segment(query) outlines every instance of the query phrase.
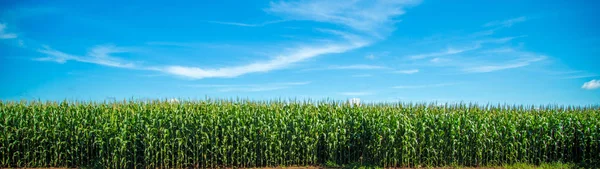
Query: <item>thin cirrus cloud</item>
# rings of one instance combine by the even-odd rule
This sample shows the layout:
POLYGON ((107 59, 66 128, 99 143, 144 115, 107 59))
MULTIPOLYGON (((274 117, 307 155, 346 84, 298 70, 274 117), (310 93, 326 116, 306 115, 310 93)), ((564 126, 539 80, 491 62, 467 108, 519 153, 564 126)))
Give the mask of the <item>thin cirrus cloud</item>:
POLYGON ((518 68, 522 67, 527 66, 535 62, 538 62, 546 59, 548 57, 543 56, 539 56, 539 57, 532 58, 513 62, 514 63, 510 63, 494 65, 477 66, 463 69, 463 71, 473 73, 484 73, 498 71, 508 69, 518 68))
POLYGON ((354 74, 356 75, 352 75, 351 77, 355 77, 359 78, 366 77, 371 77, 374 75, 370 74, 354 74))
POLYGON ((424 59, 434 57, 444 56, 457 54, 465 52, 470 51, 477 49, 478 49, 482 46, 478 43, 474 45, 474 46, 456 49, 457 48, 448 48, 445 50, 440 52, 436 52, 430 53, 420 54, 409 56, 407 57, 412 60, 424 59))
POLYGON ((559 76, 556 78, 563 79, 579 79, 584 78, 599 77, 600 75, 594 73, 590 73, 585 71, 579 70, 570 70, 562 71, 548 70, 544 70, 543 72, 550 75, 555 76, 559 76))
POLYGON ((366 92, 363 91, 359 92, 344 92, 338 93, 339 95, 350 96, 364 96, 371 95, 375 94, 372 92, 366 92))
POLYGON ((456 48, 448 47, 447 49, 437 52, 427 53, 408 56, 409 59, 414 60, 425 59, 435 57, 440 57, 459 54, 480 49, 481 49, 484 44, 501 44, 506 43, 517 38, 523 37, 527 37, 525 36, 514 36, 512 37, 494 38, 478 40, 474 40, 473 44, 474 45, 461 48, 456 48))
POLYGON ((0 39, 14 39, 18 37, 18 35, 14 33, 10 33, 6 32, 6 29, 7 27, 5 23, 0 23, 0 39))
MULTIPOLYGON (((357 1, 340 2, 338 1, 316 1, 286 2, 271 2, 270 7, 264 10, 273 14, 282 16, 287 20, 303 20, 341 25, 348 27, 352 31, 358 34, 354 34, 339 30, 331 30, 319 29, 320 31, 329 33, 340 36, 344 41, 333 42, 325 45, 321 44, 304 47, 299 47, 285 54, 280 55, 271 60, 241 66, 217 68, 218 69, 208 69, 196 67, 176 66, 167 66, 162 69, 163 72, 175 75, 197 79, 208 78, 228 78, 235 77, 250 73, 267 72, 274 70, 286 68, 295 63, 326 54, 341 53, 366 46, 372 43, 369 39, 376 38, 380 39, 392 31, 394 22, 392 18, 404 14, 403 7, 416 4, 416 1, 395 2, 385 1, 365 1, 361 3, 357 1), (364 3, 372 3, 369 7, 364 8, 358 5, 364 5, 364 3)), ((354 67, 358 69, 368 67, 354 67)))
POLYGON ((39 61, 51 61, 59 63, 64 63, 68 61, 74 61, 94 64, 112 67, 125 68, 133 69, 137 67, 134 63, 130 63, 118 58, 111 55, 112 54, 129 52, 126 48, 122 48, 111 45, 100 45, 93 48, 84 56, 79 56, 66 53, 56 50, 47 46, 43 46, 43 49, 40 49, 37 51, 48 56, 44 57, 33 59, 39 61))
POLYGON ((595 74, 593 75, 575 75, 564 77, 562 78, 565 79, 576 79, 585 78, 596 77, 600 76, 600 75, 595 75, 595 74))
POLYGON ((342 53, 365 44, 348 44, 346 45, 331 45, 323 47, 308 47, 296 49, 288 54, 279 56, 272 60, 262 62, 258 62, 246 65, 233 67, 228 67, 213 69, 204 69, 196 67, 174 66, 168 66, 161 69, 162 72, 185 77, 197 79, 208 78, 231 78, 250 73, 265 72, 278 69, 282 69, 294 63, 325 54, 338 53, 342 53))
POLYGON ((387 67, 374 65, 370 65, 359 64, 357 65, 336 66, 330 66, 329 69, 338 69, 342 70, 349 69, 366 70, 379 69, 387 69, 387 67))
MULTIPOLYGON (((69 60, 122 68, 134 68, 157 71, 171 75, 194 79, 213 78, 232 78, 251 73, 269 72, 274 70, 285 69, 296 63, 327 54, 342 53, 370 45, 375 40, 384 38, 394 30, 395 17, 404 14, 403 8, 415 5, 420 1, 399 1, 401 2, 383 0, 375 1, 351 1, 345 2, 312 0, 314 1, 283 2, 271 2, 269 7, 265 11, 271 14, 283 17, 286 20, 301 20, 326 23, 344 26, 344 30, 333 30, 320 29, 318 30, 339 37, 328 40, 324 43, 313 43, 296 46, 272 56, 270 60, 258 61, 244 65, 215 68, 207 68, 185 65, 161 65, 149 67, 142 67, 116 58, 111 56, 103 57, 92 56, 92 53, 85 56, 70 55, 48 47, 38 51, 49 56, 45 58, 38 58, 39 61, 52 61, 63 63, 69 60)), ((212 23, 252 27, 270 24, 276 22, 267 22, 260 24, 249 24, 229 22, 214 22, 212 23)))
POLYGON ((590 90, 599 89, 600 87, 600 80, 597 80, 595 79, 584 83, 581 88, 583 89, 590 90))
POLYGON ((512 18, 507 20, 499 21, 494 21, 487 23, 482 26, 487 27, 499 26, 504 27, 509 27, 517 23, 524 22, 528 20, 528 18, 524 16, 520 16, 522 17, 512 18))
POLYGON ((419 69, 412 69, 408 70, 401 70, 395 71, 392 73, 405 74, 414 74, 419 72, 419 69))
POLYGON ((440 87, 456 85, 460 83, 439 83, 437 84, 433 84, 415 85, 404 85, 394 86, 391 88, 398 89, 410 89, 427 88, 440 87))
POLYGON ((285 2, 271 2, 270 7, 264 10, 273 14, 284 16, 286 20, 304 20, 328 23, 345 26, 358 33, 354 34, 338 30, 319 30, 339 36, 345 41, 336 41, 325 44, 321 44, 298 47, 284 54, 283 53, 271 60, 261 62, 257 62, 246 65, 213 69, 209 69, 197 67, 181 66, 167 66, 161 69, 165 73, 197 79, 208 78, 228 78, 235 77, 250 73, 265 72, 286 68, 295 63, 326 54, 341 53, 369 45, 373 36, 381 38, 383 34, 386 34, 393 29, 393 24, 392 17, 400 15, 404 13, 401 9, 406 6, 415 3, 400 3, 384 1, 365 1, 373 5, 369 8, 357 8, 360 4, 356 1, 340 3, 336 1, 317 1, 285 2), (360 35, 357 34, 369 34, 369 35, 360 35))
POLYGON ((392 1, 387 0, 359 1, 361 0, 353 1, 319 0, 312 1, 276 2, 271 2, 270 7, 264 10, 277 14, 289 19, 302 20, 306 20, 343 25, 352 29, 381 39, 394 30, 393 24, 397 22, 393 18, 406 13, 402 8, 413 6, 421 2, 418 0, 392 1))
POLYGON ((368 55, 364 58, 371 60, 377 59, 375 58, 377 57, 373 54, 370 54, 368 55))
POLYGON ((237 26, 246 27, 260 27, 272 24, 274 24, 289 21, 287 20, 276 20, 274 21, 269 21, 261 23, 256 24, 252 24, 237 22, 233 22, 215 21, 206 21, 206 22, 218 24, 227 25, 237 26))
POLYGON ((195 67, 175 66, 145 66, 137 65, 110 55, 110 54, 130 52, 123 48, 118 47, 111 45, 101 45, 94 47, 86 56, 80 56, 69 54, 46 46, 37 51, 48 56, 34 59, 40 61, 53 61, 59 63, 64 63, 68 61, 73 61, 96 64, 105 66, 123 68, 137 69, 158 71, 164 73, 195 79, 210 78, 218 77, 222 78, 231 77, 236 77, 247 73, 266 72, 273 70, 282 68, 293 63, 324 54, 335 53, 341 53, 356 47, 363 46, 364 42, 355 41, 351 44, 339 45, 326 45, 318 47, 305 47, 297 48, 287 54, 279 56, 274 59, 262 62, 258 62, 242 66, 232 67, 228 67, 213 69, 203 69, 195 67))
POLYGON ((389 67, 377 65, 363 64, 354 64, 352 65, 331 65, 326 67, 320 68, 309 68, 300 70, 299 72, 317 71, 330 70, 375 70, 383 70, 390 69, 389 67))
POLYGON ((186 85, 186 87, 209 88, 213 88, 220 92, 254 92, 271 91, 285 89, 289 88, 293 86, 298 86, 307 85, 311 83, 310 81, 306 81, 304 82, 281 82, 277 83, 255 84, 245 84, 241 85, 221 84, 202 84, 190 85, 186 85))
POLYGON ((306 69, 304 70, 376 70, 385 69, 389 69, 388 67, 376 65, 360 64, 356 64, 354 65, 332 65, 324 68, 306 69))
POLYGON ((477 32, 473 34, 468 34, 458 40, 438 40, 432 43, 440 43, 440 45, 455 46, 446 43, 473 44, 463 48, 448 48, 440 51, 409 56, 407 58, 412 61, 417 65, 438 66, 453 67, 462 72, 467 73, 485 73, 524 67, 547 59, 547 56, 528 51, 522 51, 514 48, 506 47, 506 44, 519 38, 528 37, 525 35, 504 37, 500 38, 490 38, 489 35, 493 35, 494 31, 500 29, 508 28, 517 23, 526 21, 528 17, 520 17, 501 21, 495 21, 484 24, 483 27, 495 27, 493 31, 488 31, 489 34, 480 34, 474 37, 473 35, 483 31, 477 32))

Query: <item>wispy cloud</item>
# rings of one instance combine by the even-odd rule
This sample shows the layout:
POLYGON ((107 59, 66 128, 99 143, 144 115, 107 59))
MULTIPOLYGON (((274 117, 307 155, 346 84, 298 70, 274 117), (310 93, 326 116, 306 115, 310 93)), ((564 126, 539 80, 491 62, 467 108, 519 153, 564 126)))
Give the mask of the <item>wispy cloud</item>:
POLYGON ((214 69, 205 69, 196 67, 176 66, 168 66, 161 69, 163 72, 171 74, 195 79, 210 78, 214 78, 218 77, 223 78, 228 78, 235 77, 249 73, 266 72, 279 69, 283 69, 292 64, 298 62, 325 54, 340 53, 366 45, 365 43, 355 42, 355 44, 335 44, 320 46, 298 48, 284 55, 281 55, 271 60, 249 64, 247 65, 231 67, 226 67, 214 69))
POLYGON ((523 22, 528 20, 528 18, 524 16, 520 16, 522 17, 512 18, 507 20, 499 21, 494 21, 487 23, 482 26, 486 27, 499 26, 505 27, 509 27, 517 23, 523 22))
POLYGON ((391 1, 387 0, 359 1, 349 1, 317 0, 310 1, 278 2, 271 2, 270 7, 265 10, 289 18, 299 20, 306 20, 338 24, 346 26, 352 29, 366 33, 376 37, 382 38, 394 30, 393 25, 395 22, 394 17, 405 13, 403 8, 421 3, 419 0, 391 1))
POLYGON ((477 66, 463 69, 463 71, 471 73, 484 73, 491 72, 508 69, 518 68, 530 65, 532 63, 544 60, 548 57, 543 56, 539 56, 539 57, 521 60, 514 61, 511 63, 495 65, 493 65, 477 66))
POLYGON ((485 50, 478 53, 487 54, 502 53, 506 53, 515 52, 516 50, 512 48, 496 48, 498 49, 493 49, 485 50))
MULTIPOLYGON (((195 79, 210 78, 221 77, 219 78, 235 77, 249 73, 266 72, 278 69, 282 69, 294 63, 298 62, 324 54, 336 53, 340 53, 365 45, 363 42, 355 41, 351 44, 338 44, 322 45, 315 47, 303 47, 297 48, 289 52, 289 54, 279 56, 267 61, 240 66, 228 67, 213 69, 203 69, 196 67, 174 66, 152 66, 152 67, 136 65, 132 63, 113 56, 111 54, 128 52, 127 48, 122 48, 110 45, 102 45, 94 47, 84 56, 73 55, 56 50, 46 46, 37 51, 47 55, 47 57, 37 58, 34 60, 43 61, 53 61, 59 63, 64 63, 71 60, 73 61, 89 63, 113 67, 150 70, 157 71, 165 73, 195 79)), ((353 68, 372 69, 376 67, 357 66, 353 68)), ((349 69, 354 67, 337 67, 349 69)))
POLYGON ((320 68, 311 68, 300 70, 303 71, 308 71, 327 70, 374 70, 389 69, 388 67, 376 65, 360 64, 357 64, 353 65, 331 65, 326 67, 320 68))
POLYGON ((595 74, 593 75, 575 75, 564 77, 562 78, 565 79, 576 79, 585 78, 596 77, 600 76, 600 75, 595 75, 595 74))
POLYGON ((361 91, 359 92, 344 92, 338 93, 339 95, 350 96, 364 96, 371 95, 375 94, 373 92, 361 91))
POLYGON ((491 72, 528 66, 532 64, 546 59, 548 57, 528 51, 521 51, 522 43, 516 48, 508 47, 505 44, 513 41, 519 38, 528 37, 525 35, 493 38, 488 36, 493 34, 495 30, 504 29, 509 27, 514 24, 526 21, 528 17, 519 17, 502 21, 495 21, 485 24, 484 27, 494 27, 490 30, 478 31, 458 38, 454 37, 447 39, 441 39, 437 38, 435 41, 427 40, 427 45, 431 45, 437 43, 437 45, 456 46, 461 46, 452 44, 462 44, 464 48, 449 48, 436 52, 427 53, 414 55, 405 57, 415 65, 445 67, 452 67, 456 68, 460 71, 468 73, 480 73, 491 72), (464 46, 466 44, 472 44, 469 46, 464 46))
POLYGON ((157 41, 152 41, 150 42, 146 42, 146 45, 157 46, 175 47, 192 48, 198 48, 202 47, 211 48, 229 48, 236 47, 236 46, 229 44, 220 44, 202 43, 182 42, 175 42, 157 41))
POLYGON ((399 89, 413 89, 424 88, 441 87, 455 85, 460 84, 458 83, 440 83, 438 84, 434 84, 416 85, 401 85, 392 87, 392 88, 399 89))
POLYGON ((389 56, 390 52, 388 51, 382 51, 380 52, 376 52, 370 53, 364 57, 367 59, 370 60, 374 60, 389 56))
POLYGON ((350 76, 352 77, 371 77, 374 75, 370 74, 356 74, 354 75, 350 76))
POLYGON ((240 26, 245 27, 260 27, 265 26, 271 24, 279 23, 287 21, 288 20, 277 20, 273 21, 269 21, 261 23, 256 24, 252 24, 236 22, 232 22, 214 21, 208 21, 206 22, 212 23, 226 25, 240 26))
POLYGON ((600 75, 593 73, 588 72, 580 70, 542 70, 542 72, 550 75, 555 76, 560 79, 577 79, 595 77, 599 77, 600 75))
POLYGON ((588 82, 586 82, 584 83, 581 88, 584 89, 588 90, 592 90, 600 88, 600 80, 592 80, 588 82))
MULTIPOLYGON (((266 11, 278 15, 284 16, 286 20, 305 20, 338 24, 347 26, 357 31, 381 38, 383 34, 387 34, 393 30, 393 22, 391 18, 403 14, 402 7, 416 3, 406 1, 401 3, 384 1, 369 1, 364 3, 371 3, 370 7, 363 8, 363 4, 356 1, 348 2, 328 1, 318 1, 285 2, 271 2, 269 7, 266 11)), ((286 68, 295 63, 326 54, 341 53, 366 46, 371 43, 369 36, 362 36, 338 30, 334 30, 318 29, 320 31, 336 35, 345 40, 323 44, 313 45, 298 47, 278 56, 271 60, 261 62, 257 62, 246 65, 211 69, 177 65, 160 68, 165 73, 196 79, 209 78, 230 78, 250 73, 267 72, 286 68)), ((349 69, 372 69, 376 67, 346 67, 349 69)), ((239 26, 255 26, 251 24, 246 24, 234 23, 239 26)))
POLYGON ((120 59, 112 56, 111 54, 121 53, 128 52, 126 48, 122 48, 111 45, 100 45, 93 48, 84 56, 80 56, 69 54, 53 49, 48 46, 43 46, 43 49, 39 49, 38 52, 48 55, 44 57, 33 59, 39 61, 53 61, 59 63, 64 63, 71 60, 74 61, 88 63, 96 64, 105 66, 123 68, 134 68, 137 66, 132 63, 127 62, 120 59))
POLYGON ((474 45, 461 48, 454 48, 450 47, 444 50, 437 52, 427 53, 408 56, 408 58, 412 60, 425 59, 433 57, 440 57, 454 55, 477 50, 481 49, 485 44, 499 44, 506 43, 517 38, 523 37, 527 37, 523 35, 523 36, 506 37, 500 38, 492 38, 477 40, 472 40, 474 41, 470 43, 474 45))
POLYGON ((305 82, 281 82, 277 83, 255 84, 243 84, 239 85, 235 84, 203 84, 185 85, 188 87, 212 88, 216 88, 217 91, 222 92, 254 92, 269 91, 285 89, 290 88, 294 86, 298 86, 307 85, 311 83, 312 82, 307 81, 305 82))
POLYGON ((370 54, 365 57, 366 58, 370 60, 372 60, 376 59, 376 56, 374 54, 370 54))
POLYGON ((514 36, 510 37, 496 38, 485 39, 476 41, 476 43, 482 45, 480 44, 491 43, 495 43, 499 44, 506 43, 512 40, 519 38, 527 37, 526 35, 522 35, 520 36, 514 36))
POLYGON ((573 74, 584 73, 584 71, 580 70, 568 70, 560 71, 550 70, 546 70, 545 72, 550 74, 557 75, 566 75, 573 74))
POLYGON ((382 69, 388 69, 387 67, 375 65, 358 64, 356 65, 350 65, 340 66, 336 65, 334 66, 330 66, 326 69, 332 69, 345 70, 349 69, 360 70, 365 70, 382 69))
MULTIPOLYGON (((307 43, 297 42, 295 46, 282 51, 272 53, 271 59, 235 66, 229 66, 217 68, 208 68, 191 65, 158 65, 150 67, 143 67, 111 56, 111 54, 124 52, 114 48, 102 49, 102 47, 96 47, 98 51, 92 51, 84 56, 72 55, 47 47, 38 51, 45 54, 49 57, 35 59, 42 61, 52 61, 63 63, 71 60, 121 68, 134 68, 157 71, 167 74, 193 79, 214 78, 232 78, 251 73, 262 73, 289 68, 299 62, 305 61, 309 59, 328 54, 342 53, 369 45, 377 40, 381 40, 394 30, 395 17, 404 14, 403 8, 417 4, 420 1, 390 1, 386 0, 370 1, 348 1, 344 2, 334 1, 308 0, 310 1, 278 2, 271 2, 269 7, 264 11, 276 15, 281 16, 286 20, 304 20, 342 25, 347 27, 339 30, 318 29, 318 31, 331 34, 337 37, 321 41, 311 41, 307 43)), ((277 21, 254 24, 231 22, 209 21, 218 24, 224 24, 240 26, 262 26, 282 21, 277 21)), ((336 69, 380 69, 377 67, 340 67, 336 69)), ((187 44, 167 44, 171 45, 189 45, 187 44)))
POLYGON ((437 57, 435 58, 430 59, 432 60, 428 60, 432 63, 441 63, 446 62, 451 60, 446 58, 441 58, 437 57))
POLYGON ((407 74, 414 74, 419 72, 419 69, 412 69, 408 70, 401 70, 395 71, 392 73, 407 74))
POLYGON ((448 48, 445 50, 440 52, 436 52, 423 54, 413 55, 408 57, 408 58, 413 60, 429 58, 434 57, 444 56, 457 54, 478 49, 481 47, 480 43, 478 43, 473 46, 469 47, 456 49, 457 48, 448 48))
POLYGON ((13 39, 18 37, 17 34, 13 33, 10 33, 6 32, 6 29, 7 27, 5 23, 0 23, 0 39, 13 39))

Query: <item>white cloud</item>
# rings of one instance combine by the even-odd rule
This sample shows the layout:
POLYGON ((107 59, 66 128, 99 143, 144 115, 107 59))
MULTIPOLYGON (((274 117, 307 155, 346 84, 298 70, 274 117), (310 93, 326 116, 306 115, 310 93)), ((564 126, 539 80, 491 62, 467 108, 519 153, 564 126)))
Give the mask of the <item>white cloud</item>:
POLYGON ((509 27, 513 25, 514 24, 526 21, 528 20, 528 18, 524 16, 519 17, 515 18, 514 18, 502 21, 495 21, 487 23, 482 26, 486 27, 499 26, 505 27, 509 27))
POLYGON ((243 84, 239 85, 233 84, 205 84, 187 85, 185 86, 191 87, 212 88, 216 88, 217 91, 222 92, 253 92, 270 91, 291 88, 289 87, 296 86, 300 86, 309 84, 312 82, 279 82, 281 83, 277 83, 255 84, 243 84))
MULTIPOLYGON (((342 53, 369 45, 376 40, 384 38, 394 30, 394 18, 404 13, 403 8, 416 4, 420 1, 411 1, 407 0, 399 1, 382 0, 376 1, 331 1, 313 0, 315 1, 272 2, 266 11, 276 15, 282 16, 287 20, 306 20, 347 26, 350 30, 339 30, 317 29, 317 30, 337 36, 339 39, 324 39, 325 43, 311 44, 298 45, 297 47, 286 50, 268 60, 260 61, 237 66, 229 66, 217 68, 208 68, 186 65, 162 65, 150 67, 143 67, 126 62, 110 55, 116 53, 125 52, 114 47, 103 48, 97 47, 85 56, 77 56, 61 52, 48 47, 38 51, 50 56, 36 59, 37 60, 53 61, 63 63, 70 60, 91 63, 113 67, 132 68, 157 71, 169 74, 193 79, 214 78, 232 78, 251 73, 261 73, 288 68, 296 63, 327 54, 342 53)), ((252 27, 261 26, 282 21, 267 22, 259 24, 252 24, 229 22, 209 21, 213 23, 252 27)), ((340 67, 337 69, 381 69, 377 67, 362 67, 340 67)))
POLYGON ((245 27, 260 27, 265 26, 271 24, 279 23, 287 21, 288 20, 276 20, 274 21, 269 21, 257 24, 251 24, 236 22, 231 22, 213 21, 208 21, 206 22, 212 23, 226 25, 240 26, 245 27))
POLYGON ((365 57, 366 58, 370 60, 372 60, 376 59, 376 56, 372 54, 370 54, 365 57))
POLYGON ((338 93, 338 94, 346 96, 364 96, 371 95, 375 94, 371 92, 366 92, 363 91, 359 92, 344 92, 338 93))
POLYGON ((171 74, 195 79, 210 78, 228 78, 235 77, 249 73, 266 72, 273 70, 282 69, 294 63, 302 61, 325 54, 342 53, 366 45, 365 43, 360 42, 356 42, 351 44, 338 45, 334 44, 317 47, 306 47, 298 48, 288 54, 279 56, 274 59, 262 62, 258 62, 246 65, 213 69, 205 69, 196 67, 174 66, 168 66, 160 69, 162 71, 171 74))
POLYGON ((483 44, 490 43, 501 44, 506 43, 513 40, 519 38, 526 37, 528 36, 523 35, 521 36, 506 37, 502 38, 495 38, 480 40, 476 41, 477 44, 483 44))
POLYGON ((449 86, 459 84, 457 83, 441 83, 437 84, 433 84, 417 85, 405 85, 395 86, 391 88, 402 89, 412 89, 423 88, 440 87, 449 86))
POLYGON ((388 51, 382 51, 380 52, 370 53, 364 57, 367 59, 370 60, 376 60, 376 59, 385 57, 389 56, 390 52, 388 51))
POLYGON ((512 48, 499 48, 495 49, 492 49, 479 52, 485 54, 496 53, 506 53, 515 52, 516 50, 512 48))
POLYGON ((13 33, 10 33, 6 32, 6 24, 2 23, 0 23, 0 39, 13 39, 18 37, 17 34, 13 33))
POLYGON ((352 75, 352 77, 371 77, 374 75, 368 74, 354 74, 356 75, 352 75))
POLYGON ((121 48, 110 45, 100 45, 96 46, 89 51, 86 56, 80 56, 68 54, 51 48, 48 46, 43 46, 43 49, 37 51, 47 55, 47 57, 37 58, 34 60, 43 61, 53 61, 59 63, 64 63, 70 60, 80 62, 96 64, 105 66, 123 68, 137 68, 133 63, 128 63, 118 58, 111 56, 111 54, 128 52, 125 48, 121 48))
POLYGON ((494 44, 499 44, 506 43, 514 39, 522 37, 526 37, 524 36, 513 36, 515 37, 494 38, 491 39, 475 40, 472 42, 474 45, 468 47, 460 48, 450 48, 450 47, 442 51, 438 52, 428 53, 409 56, 407 57, 412 60, 424 59, 434 57, 439 57, 453 55, 460 54, 466 52, 477 50, 482 48, 482 45, 491 43, 494 44))
POLYGON ((414 74, 419 72, 419 70, 417 69, 412 69, 410 70, 402 70, 394 71, 394 73, 405 74, 414 74))
POLYGON ((463 69, 463 71, 471 73, 484 73, 491 72, 508 69, 518 68, 530 65, 532 63, 544 60, 547 58, 545 56, 541 56, 539 57, 527 59, 523 59, 516 61, 512 63, 503 64, 495 65, 478 66, 466 68, 463 69))
POLYGON ((431 59, 430 62, 435 63, 440 63, 450 61, 450 59, 436 57, 436 58, 431 59))
POLYGON ((381 38, 394 30, 393 25, 395 22, 394 17, 405 13, 404 8, 420 3, 420 0, 403 0, 399 1, 389 0, 360 0, 348 1, 326 0, 308 0, 310 1, 278 2, 271 2, 269 7, 266 11, 281 15, 287 18, 299 20, 307 20, 321 22, 332 23, 346 26, 352 29, 369 34, 373 36, 381 38))
POLYGON ((566 69, 568 70, 543 70, 542 72, 556 77, 560 79, 578 79, 585 78, 600 77, 600 75, 594 73, 586 72, 588 71, 576 70, 572 70, 566 69))
POLYGON ((600 75, 572 75, 574 76, 569 76, 562 78, 565 79, 576 79, 585 78, 596 77, 600 76, 600 75))
POLYGON ((448 48, 444 51, 431 53, 422 54, 409 56, 408 58, 413 60, 422 59, 433 57, 437 57, 442 56, 452 55, 461 53, 478 49, 482 46, 481 45, 480 43, 476 43, 474 46, 463 48, 458 49, 452 48, 448 48))
POLYGON ((387 69, 387 67, 374 65, 356 64, 357 65, 353 65, 337 66, 339 65, 334 66, 330 66, 326 69, 343 69, 341 70, 347 69, 364 70, 382 69, 387 69))
POLYGON ((600 80, 592 80, 588 82, 586 82, 584 83, 581 88, 584 89, 588 90, 592 90, 600 88, 600 80))
MULTIPOLYGON (((408 56, 407 58, 413 61, 415 65, 436 66, 456 67, 461 71, 469 73, 477 73, 492 72, 502 70, 524 67, 546 59, 548 57, 531 52, 525 51, 521 51, 511 47, 507 47, 502 45, 518 38, 525 37, 525 35, 499 38, 484 38, 480 36, 475 36, 471 35, 457 40, 437 40, 442 45, 448 45, 442 43, 449 43, 474 44, 471 46, 457 49, 451 48, 437 52, 408 56), (428 59, 427 63, 421 59, 428 59)), ((504 21, 495 23, 501 25, 503 24, 508 25, 525 20, 521 18, 504 21)), ((505 27, 498 27, 497 29, 501 29, 505 27)), ((521 46, 516 48, 521 48, 521 46)))
POLYGON ((327 70, 372 70, 389 69, 388 67, 375 65, 361 64, 357 64, 353 65, 332 65, 327 67, 321 68, 312 68, 300 70, 303 71, 308 71, 327 70))
MULTIPOLYGON (((288 2, 272 3, 267 11, 277 14, 284 15, 289 19, 308 20, 346 25, 356 30, 363 32, 382 32, 382 28, 392 27, 390 18, 402 14, 401 9, 406 3, 395 3, 384 1, 366 1, 360 4, 356 2, 345 3, 317 1, 288 2), (364 5, 364 3, 370 3, 370 8, 365 11, 360 5, 364 5), (332 13, 326 9, 336 10, 343 13, 332 13), (316 16, 322 14, 327 16, 325 18, 316 16), (363 12, 376 11, 373 13, 363 13, 363 12)), ((326 54, 343 53, 347 51, 363 47, 370 44, 370 37, 337 30, 323 29, 316 29, 319 31, 336 35, 344 39, 344 41, 313 45, 295 48, 271 60, 261 62, 257 62, 246 65, 212 69, 177 65, 160 68, 161 71, 171 74, 195 79, 210 78, 231 78, 250 73, 268 72, 273 70, 284 69, 295 63, 326 54)), ((381 67, 360 65, 354 65, 352 66, 330 67, 330 69, 381 69, 381 67)))

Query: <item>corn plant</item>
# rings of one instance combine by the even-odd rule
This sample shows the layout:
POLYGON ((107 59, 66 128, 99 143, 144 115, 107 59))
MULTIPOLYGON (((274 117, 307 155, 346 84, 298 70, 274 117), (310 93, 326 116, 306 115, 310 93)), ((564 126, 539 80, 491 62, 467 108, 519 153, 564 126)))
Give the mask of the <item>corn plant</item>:
POLYGON ((81 102, 0 101, 0 167, 81 167, 104 168, 212 168, 235 167, 298 166, 322 165, 326 163, 343 164, 366 164, 384 167, 446 166, 481 166, 526 163, 536 164, 552 162, 584 163, 594 165, 600 164, 600 108, 596 107, 499 105, 403 103, 371 104, 352 106, 339 101, 289 101, 209 100, 176 102, 160 101, 81 102))

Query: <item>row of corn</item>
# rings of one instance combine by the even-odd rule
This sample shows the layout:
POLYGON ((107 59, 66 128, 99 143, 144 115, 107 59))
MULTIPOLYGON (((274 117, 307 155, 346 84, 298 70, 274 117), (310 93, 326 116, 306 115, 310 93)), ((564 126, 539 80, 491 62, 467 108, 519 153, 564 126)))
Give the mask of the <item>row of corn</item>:
POLYGON ((209 168, 232 167, 298 166, 322 165, 326 163, 345 164, 365 164, 389 167, 440 166, 483 166, 519 163, 569 162, 574 163, 600 164, 600 107, 543 106, 537 107, 494 105, 454 104, 450 105, 398 103, 351 106, 336 101, 258 101, 236 100, 204 100, 177 102, 158 101, 88 102, 27 102, 0 101, 0 167, 81 167, 104 168, 209 168))

